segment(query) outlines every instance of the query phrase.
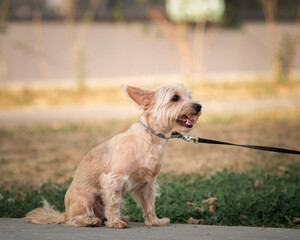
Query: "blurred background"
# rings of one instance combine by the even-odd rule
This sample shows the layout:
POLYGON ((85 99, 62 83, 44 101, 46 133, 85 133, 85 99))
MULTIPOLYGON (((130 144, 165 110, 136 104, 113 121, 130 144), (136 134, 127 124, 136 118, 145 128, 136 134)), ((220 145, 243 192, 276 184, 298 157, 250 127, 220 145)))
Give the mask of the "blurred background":
MULTIPOLYGON (((158 1, 126 0, 0 0, 0 175, 10 184, 20 181, 39 184, 48 180, 63 181, 71 177, 78 162, 91 148, 129 127, 133 122, 138 120, 140 113, 119 87, 124 84, 132 84, 153 89, 162 85, 183 83, 194 92, 194 96, 203 106, 203 113, 197 125, 191 134, 223 141, 299 149, 300 137, 300 0, 164 0, 158 1)), ((197 145, 170 140, 165 156, 162 170, 168 172, 214 172, 226 168, 231 170, 242 171, 258 166, 270 169, 284 163, 299 162, 299 157, 225 147, 197 145)))
POLYGON ((118 84, 126 82, 181 82, 222 81, 220 82, 251 80, 258 78, 271 78, 277 81, 284 81, 291 77, 299 78, 300 61, 299 36, 300 13, 298 0, 257 0, 253 1, 241 0, 165 0, 159 1, 127 0, 0 0, 0 86, 42 86, 57 85, 77 87, 96 86, 107 84, 118 84))

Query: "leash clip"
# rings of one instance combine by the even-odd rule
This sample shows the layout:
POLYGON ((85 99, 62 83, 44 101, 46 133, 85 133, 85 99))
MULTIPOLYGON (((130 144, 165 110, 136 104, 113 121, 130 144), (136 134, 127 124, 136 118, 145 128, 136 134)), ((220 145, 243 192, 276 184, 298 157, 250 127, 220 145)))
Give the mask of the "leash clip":
POLYGON ((198 137, 194 137, 189 135, 183 135, 182 138, 184 141, 189 142, 192 140, 194 143, 198 143, 198 137))

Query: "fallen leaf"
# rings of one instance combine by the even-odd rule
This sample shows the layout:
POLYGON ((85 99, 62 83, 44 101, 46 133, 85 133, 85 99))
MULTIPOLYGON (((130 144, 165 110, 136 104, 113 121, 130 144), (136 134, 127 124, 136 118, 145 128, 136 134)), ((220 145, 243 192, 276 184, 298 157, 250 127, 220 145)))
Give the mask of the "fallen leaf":
POLYGON ((215 212, 216 211, 216 207, 214 205, 210 205, 209 208, 209 212, 215 212))
POLYGON ((300 218, 298 217, 293 217, 292 220, 293 223, 295 224, 300 222, 300 218))
POLYGON ((188 221, 189 225, 190 224, 198 225, 202 223, 202 220, 200 219, 196 219, 192 217, 190 217, 188 221))
POLYGON ((289 170, 285 167, 280 165, 279 167, 278 165, 278 170, 279 170, 284 173, 288 171, 289 170))
POLYGON ((213 197, 206 199, 201 202, 207 202, 211 205, 212 204, 218 200, 216 197, 213 197))
POLYGON ((257 179, 254 181, 254 188, 257 189, 261 188, 263 186, 263 182, 262 182, 257 179))
POLYGON ((247 219, 249 217, 246 215, 241 215, 243 219, 247 219))
POLYGON ((201 211, 201 207, 195 207, 195 209, 201 211))
POLYGON ((192 207, 194 205, 190 202, 186 202, 186 205, 192 207))

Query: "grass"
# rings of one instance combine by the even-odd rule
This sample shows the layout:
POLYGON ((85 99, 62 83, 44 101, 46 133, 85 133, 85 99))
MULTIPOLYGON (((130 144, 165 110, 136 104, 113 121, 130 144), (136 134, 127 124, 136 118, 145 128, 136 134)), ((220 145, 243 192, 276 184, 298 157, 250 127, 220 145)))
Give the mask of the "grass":
MULTIPOLYGON (((292 218, 300 215, 300 208, 299 204, 300 197, 299 166, 291 165, 288 169, 287 173, 283 174, 270 173, 263 171, 255 171, 249 174, 243 173, 235 173, 224 170, 211 176, 196 174, 185 174, 177 176, 163 175, 159 180, 161 187, 161 196, 157 201, 157 211, 159 216, 170 216, 172 221, 176 223, 186 223, 190 217, 201 219, 203 224, 213 225, 246 226, 254 226, 277 227, 290 226, 292 218), (217 197, 218 200, 212 204, 216 210, 212 212, 209 204, 201 201, 211 197, 217 197), (264 184, 261 188, 254 188, 254 182, 257 179, 264 184)), ((133 215, 132 221, 142 221, 141 214, 133 203, 132 199, 128 197, 126 201, 127 207, 124 214, 133 215)))
MULTIPOLYGON (((196 173, 179 175, 163 174, 157 179, 161 187, 161 195, 156 202, 156 209, 158 217, 170 217, 172 223, 186 223, 190 217, 202 220, 202 224, 215 225, 242 226, 275 227, 289 227, 300 228, 293 223, 293 217, 300 217, 300 171, 299 164, 286 165, 285 171, 276 170, 271 172, 262 170, 257 170, 246 173, 231 172, 226 170, 221 171, 209 176, 196 173), (219 200, 212 204, 202 201, 211 197, 215 197, 219 200), (255 186, 254 181, 259 181, 261 186, 255 186)), ((0 217, 24 217, 26 213, 34 208, 41 206, 41 198, 47 199, 51 204, 55 205, 58 210, 64 211, 64 205, 63 201, 65 192, 70 182, 63 184, 56 184, 48 183, 36 189, 13 188, 10 190, 1 189, 0 212, 0 217)), ((130 216, 130 221, 143 221, 141 208, 139 208, 129 194, 126 194, 124 202, 123 214, 130 216)))
MULTIPOLYGON (((135 120, 109 121, 90 123, 67 123, 29 126, 6 127, 0 127, 0 172, 1 178, 0 185, 8 188, 13 185, 27 185, 40 186, 49 181, 61 183, 72 177, 78 163, 90 149, 128 128, 135 120)), ((300 114, 299 110, 291 110, 285 111, 275 111, 251 114, 230 116, 201 116, 196 128, 192 130, 191 135, 196 135, 205 138, 244 144, 262 145, 295 149, 299 149, 300 136, 299 134, 300 124, 299 120, 300 114)), ((250 150, 233 147, 187 143, 180 140, 170 140, 167 146, 162 165, 162 172, 172 172, 178 174, 196 172, 202 174, 214 173, 225 168, 231 171, 247 171, 258 166, 268 170, 273 168, 283 163, 299 162, 299 157, 295 155, 287 155, 250 150)))
MULTIPOLYGON (((26 88, 19 89, 1 88, 0 91, 0 109, 6 109, 18 107, 42 107, 62 105, 74 105, 95 104, 99 105, 104 104, 122 104, 127 101, 128 101, 124 93, 120 89, 120 87, 110 87, 105 87, 87 88, 81 91, 75 89, 65 88, 40 89, 26 88)), ((259 82, 255 81, 251 82, 215 84, 211 83, 206 83, 194 85, 188 85, 189 88, 193 90, 195 99, 215 100, 234 99, 264 98, 277 97, 281 98, 294 97, 299 97, 300 87, 300 81, 293 81, 285 83, 279 83, 264 80, 259 82)), ((151 89, 158 86, 148 85, 151 89)))

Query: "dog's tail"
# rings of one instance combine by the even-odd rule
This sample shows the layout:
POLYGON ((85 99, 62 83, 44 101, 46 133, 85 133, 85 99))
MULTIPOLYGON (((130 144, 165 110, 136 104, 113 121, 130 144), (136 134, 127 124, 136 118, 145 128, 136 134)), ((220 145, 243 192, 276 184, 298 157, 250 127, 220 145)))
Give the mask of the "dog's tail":
POLYGON ((45 200, 43 200, 43 205, 45 205, 41 208, 37 208, 28 213, 27 214, 25 218, 27 222, 38 224, 63 224, 67 222, 67 215, 58 211, 54 210, 54 206, 52 206, 45 200))

